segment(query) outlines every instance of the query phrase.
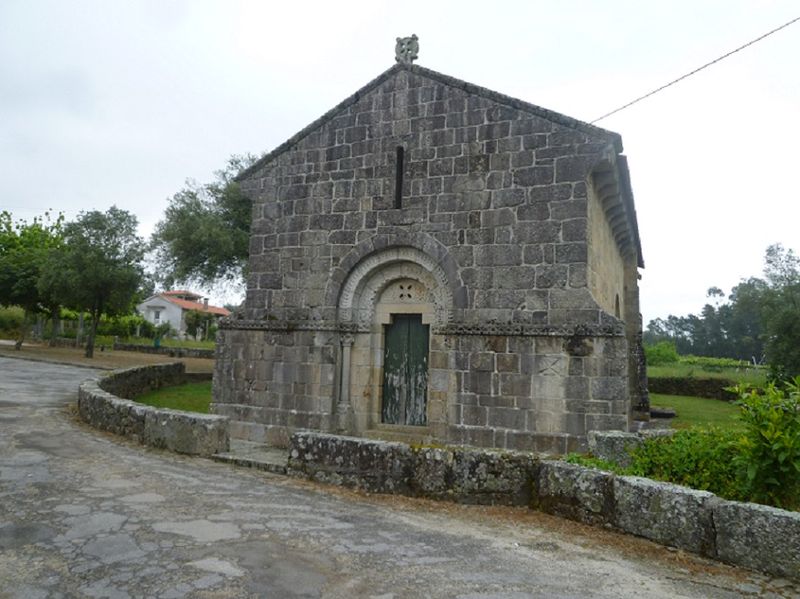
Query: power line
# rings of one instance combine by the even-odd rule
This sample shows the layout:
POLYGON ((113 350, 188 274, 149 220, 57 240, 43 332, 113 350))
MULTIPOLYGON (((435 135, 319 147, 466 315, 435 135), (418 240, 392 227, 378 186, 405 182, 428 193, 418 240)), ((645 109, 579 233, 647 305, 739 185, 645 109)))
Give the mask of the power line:
POLYGON ((590 122, 592 124, 597 122, 623 110, 665 89, 693 75, 754 44, 800 20, 800 17, 797 17, 727 53, 664 85, 606 114, 590 122))

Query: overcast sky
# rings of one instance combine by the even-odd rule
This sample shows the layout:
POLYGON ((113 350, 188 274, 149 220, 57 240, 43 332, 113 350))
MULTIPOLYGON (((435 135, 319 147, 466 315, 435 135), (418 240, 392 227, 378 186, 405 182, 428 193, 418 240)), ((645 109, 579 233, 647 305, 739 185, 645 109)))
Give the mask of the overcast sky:
MULTIPOLYGON (((260 153, 272 149, 393 64, 395 37, 416 33, 420 39, 420 65, 586 121, 593 119, 800 15, 797 0, 588 1, 454 2, 381 1, 269 2, 1 0, 0 5, 0 207, 27 221, 51 208, 73 218, 82 210, 105 209, 114 204, 139 216, 141 234, 148 237, 171 197, 188 178, 206 183, 233 153, 260 153)), ((775 241, 799 250, 800 92, 800 27, 798 23, 669 89, 597 124, 620 133, 629 159, 646 267, 641 274, 643 318, 700 311, 708 287, 715 285, 728 292, 741 278, 760 274, 765 247, 775 241)))

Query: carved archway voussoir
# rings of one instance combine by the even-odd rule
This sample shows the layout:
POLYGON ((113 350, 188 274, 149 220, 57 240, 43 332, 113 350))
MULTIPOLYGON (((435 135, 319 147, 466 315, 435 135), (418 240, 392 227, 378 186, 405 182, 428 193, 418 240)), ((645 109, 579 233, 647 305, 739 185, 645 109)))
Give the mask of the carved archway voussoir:
POLYGON ((343 297, 351 304, 357 281, 365 276, 370 264, 374 268, 380 263, 407 259, 427 267, 428 270, 437 270, 441 271, 439 284, 448 290, 448 296, 452 298, 452 306, 463 309, 467 304, 467 294, 460 280, 458 266, 454 259, 440 242, 426 233, 405 231, 397 227, 390 231, 383 231, 379 234, 356 245, 348 254, 343 257, 330 279, 326 291, 326 305, 339 308, 351 308, 342 304, 343 297), (396 252, 408 252, 410 249, 420 253, 414 258, 404 257, 396 252))

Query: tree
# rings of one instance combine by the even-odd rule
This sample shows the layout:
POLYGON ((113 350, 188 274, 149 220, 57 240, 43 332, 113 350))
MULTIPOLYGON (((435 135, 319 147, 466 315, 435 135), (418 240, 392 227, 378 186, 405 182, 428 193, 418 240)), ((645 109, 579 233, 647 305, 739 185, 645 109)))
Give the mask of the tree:
POLYGON ((92 358, 98 323, 102 314, 113 315, 128 312, 143 279, 142 261, 144 256, 144 242, 136 235, 137 219, 132 214, 113 206, 106 212, 93 211, 80 213, 77 220, 66 224, 63 229, 63 245, 60 251, 51 253, 44 266, 39 283, 40 291, 62 298, 64 305, 76 310, 90 312, 91 322, 86 347, 86 357, 92 358))
POLYGON ((174 283, 194 281, 204 285, 210 285, 219 280, 242 281, 249 254, 249 242, 252 204, 243 194, 238 184, 234 179, 237 174, 254 163, 257 158, 250 155, 240 156, 234 155, 229 159, 225 168, 215 173, 216 181, 202 186, 188 180, 185 187, 171 198, 163 220, 158 223, 150 243, 156 253, 156 259, 162 271, 168 273, 164 286, 170 286, 174 283))
POLYGON ((17 351, 21 349, 30 315, 48 312, 56 319, 59 309, 58 300, 51 295, 40 290, 38 285, 42 270, 50 254, 59 249, 62 241, 62 230, 63 216, 59 214, 53 221, 47 211, 42 218, 34 218, 30 224, 20 220, 14 223, 10 212, 2 211, 0 215, 0 304, 20 306, 24 312, 23 325, 20 330, 15 347, 17 351))
POLYGON ((760 362, 765 357, 776 379, 787 379, 800 375, 800 304, 800 258, 792 250, 775 243, 766 249, 763 278, 752 277, 742 281, 730 291, 727 303, 721 304, 719 299, 725 296, 718 287, 709 288, 708 296, 716 299, 717 306, 706 305, 699 316, 690 314, 684 317, 669 316, 665 319, 655 319, 649 323, 644 338, 650 345, 664 340, 674 342, 679 353, 733 358, 760 362))
POLYGON ((763 293, 762 308, 762 320, 766 334, 766 350, 767 360, 773 372, 774 378, 787 379, 800 375, 800 298, 800 260, 791 249, 787 250, 780 243, 769 247, 766 252, 764 273, 767 285, 763 293))
POLYGON ((186 327, 186 333, 196 339, 199 334, 203 335, 204 340, 207 336, 208 332, 213 322, 214 317, 211 313, 198 310, 190 310, 184 315, 184 319, 186 327))

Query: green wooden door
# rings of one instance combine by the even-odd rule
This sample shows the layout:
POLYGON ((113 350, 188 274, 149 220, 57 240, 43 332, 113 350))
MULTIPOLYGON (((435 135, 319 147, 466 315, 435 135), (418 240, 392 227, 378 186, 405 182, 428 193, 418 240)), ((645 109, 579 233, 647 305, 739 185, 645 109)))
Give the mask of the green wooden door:
POLYGON ((428 326, 422 324, 421 315, 402 315, 393 315, 393 324, 385 326, 384 374, 383 391, 382 422, 390 424, 411 425, 425 425, 428 375, 428 326))

